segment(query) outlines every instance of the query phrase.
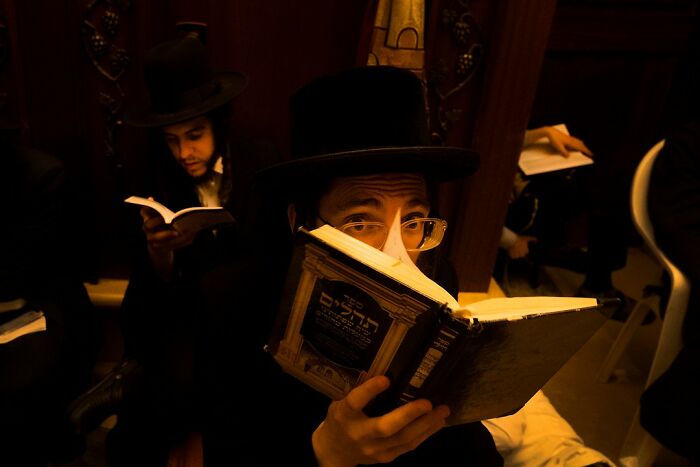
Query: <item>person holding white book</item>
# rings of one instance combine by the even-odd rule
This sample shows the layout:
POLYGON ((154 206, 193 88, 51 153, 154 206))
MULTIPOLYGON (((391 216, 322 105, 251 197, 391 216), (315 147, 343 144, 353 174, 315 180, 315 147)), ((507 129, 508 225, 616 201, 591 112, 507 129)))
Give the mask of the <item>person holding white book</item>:
MULTIPOLYGON (((614 287, 611 272, 626 265, 626 220, 621 213, 627 204, 624 175, 614 173, 609 166, 601 162, 589 165, 583 161, 584 167, 567 167, 566 163, 553 163, 550 172, 527 175, 521 170, 516 173, 512 197, 501 236, 499 245, 510 260, 530 260, 536 269, 529 274, 537 274, 538 265, 557 266, 584 274, 584 280, 576 295, 600 298, 618 297, 622 303, 612 317, 624 321, 631 308, 631 299, 614 287), (571 246, 567 234, 567 223, 576 216, 584 214, 587 220, 584 247, 571 246)), ((545 143, 553 154, 542 157, 569 159, 573 153, 589 159, 594 155, 582 140, 570 135, 564 125, 536 127, 525 132, 523 151, 545 143)), ((497 261, 497 271, 502 268, 502 261, 497 261)), ((538 280, 531 278, 531 284, 536 284, 538 280)))
MULTIPOLYGON (((435 211, 437 185, 440 181, 467 176, 477 168, 478 155, 468 149, 430 146, 427 130, 422 85, 412 72, 392 67, 377 66, 354 69, 318 79, 304 87, 293 96, 291 103, 293 135, 292 160, 263 170, 258 178, 263 189, 287 202, 287 215, 291 231, 299 227, 313 228, 328 224, 415 267, 415 274, 425 274, 455 295, 457 291, 456 274, 437 251, 445 225, 435 211)), ((450 409, 445 406, 434 406, 426 399, 415 400, 380 416, 367 416, 362 410, 391 384, 386 376, 374 377, 352 390, 341 400, 332 401, 285 375, 279 368, 270 370, 275 383, 273 393, 264 400, 280 400, 274 394, 293 394, 295 403, 291 405, 285 397, 276 405, 264 404, 276 421, 271 436, 285 453, 304 464, 324 466, 353 466, 359 464, 384 463, 403 466, 422 465, 504 465, 490 434, 480 422, 444 427, 450 409)), ((587 464, 609 465, 604 456, 596 453, 587 464)), ((284 270, 284 260, 276 266, 264 266, 266 272, 284 270)), ((255 388, 264 392, 268 384, 255 388)), ((540 451, 540 460, 548 454, 540 451)), ((513 433, 520 440, 522 433, 513 433)))
MULTIPOLYGON (((553 126, 544 126, 526 130, 522 146, 524 150, 544 140, 555 149, 558 154, 566 158, 570 157, 570 151, 577 151, 589 156, 593 156, 592 152, 581 139, 575 137, 568 134, 553 126)), ((511 259, 518 259, 526 257, 529 253, 529 244, 533 242, 537 242, 537 237, 530 235, 521 235, 504 225, 499 246, 505 250, 511 259)), ((513 190, 513 198, 517 198, 522 192, 529 181, 518 173, 515 180, 513 190)), ((534 206, 531 211, 532 215, 536 215, 534 206)))
POLYGON ((72 419, 81 430, 88 430, 105 416, 117 411, 118 423, 110 433, 107 444, 109 465, 134 465, 165 466, 173 449, 191 439, 199 440, 198 433, 206 426, 205 415, 207 404, 216 402, 209 396, 209 381, 217 377, 210 374, 208 348, 217 317, 206 315, 200 307, 199 278, 209 270, 243 253, 248 226, 254 213, 249 208, 253 172, 276 156, 269 145, 234 136, 230 124, 230 104, 247 86, 248 78, 239 71, 214 71, 209 62, 208 49, 199 37, 188 35, 157 44, 145 53, 143 73, 148 98, 127 108, 124 122, 132 128, 146 128, 152 137, 143 161, 149 170, 144 185, 133 194, 149 197, 175 211, 193 207, 222 207, 234 221, 194 231, 169 227, 162 216, 149 206, 128 212, 135 221, 140 220, 128 286, 121 308, 122 328, 126 360, 73 406, 72 419))

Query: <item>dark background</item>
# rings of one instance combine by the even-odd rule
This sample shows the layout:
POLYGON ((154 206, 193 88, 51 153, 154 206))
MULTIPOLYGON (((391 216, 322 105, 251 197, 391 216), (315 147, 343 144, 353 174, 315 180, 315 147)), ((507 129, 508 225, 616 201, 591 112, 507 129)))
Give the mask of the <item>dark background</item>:
MULTIPOLYGON (((250 88, 235 101, 234 120, 240 133, 273 141, 285 159, 288 140, 287 99, 299 86, 315 76, 355 65, 368 29, 367 19, 373 0, 202 0, 195 2, 184 0, 0 0, 0 111, 21 124, 16 136, 23 142, 54 153, 66 163, 76 199, 74 233, 84 244, 83 262, 87 278, 127 277, 125 226, 138 215, 121 203, 142 174, 146 136, 142 131, 120 125, 126 103, 144 96, 140 70, 145 49, 176 35, 176 22, 206 22, 206 40, 216 70, 241 70, 250 76, 250 88)), ((463 78, 455 73, 455 61, 471 43, 481 45, 482 53, 464 86, 445 104, 455 117, 441 133, 447 144, 473 146, 482 153, 482 169, 469 181, 444 187, 443 210, 451 223, 448 240, 451 255, 461 275, 461 290, 484 291, 489 282, 523 132, 530 125, 565 123, 592 148, 598 160, 620 172, 621 193, 638 160, 662 136, 666 126, 697 105, 697 63, 696 58, 697 1, 665 0, 562 0, 500 1, 432 0, 427 3, 426 40, 427 68, 433 77, 438 70, 442 79, 431 81, 432 89, 448 89, 463 78), (468 19, 471 27, 467 45, 455 42, 453 33, 441 21, 446 10, 468 19), (457 212, 465 215, 452 223, 457 212)), ((432 112, 439 111, 439 103, 431 100, 432 112)))

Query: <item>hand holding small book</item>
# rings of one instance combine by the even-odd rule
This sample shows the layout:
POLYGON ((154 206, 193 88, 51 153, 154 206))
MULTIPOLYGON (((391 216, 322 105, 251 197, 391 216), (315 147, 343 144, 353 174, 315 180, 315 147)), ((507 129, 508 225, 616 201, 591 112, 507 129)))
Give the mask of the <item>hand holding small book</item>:
POLYGON ((149 256, 154 267, 163 281, 171 280, 173 267, 173 251, 177 249, 182 248, 192 243, 197 233, 181 233, 173 229, 166 225, 162 216, 155 210, 144 205, 140 210, 140 214, 143 220, 142 228, 146 237, 148 248, 149 256))
POLYGON ((233 224, 235 220, 230 212, 219 206, 196 206, 184 208, 174 212, 164 205, 156 201, 151 197, 129 196, 124 202, 141 206, 140 211, 143 221, 143 230, 146 236, 150 258, 157 272, 164 281, 170 281, 173 269, 174 251, 189 245, 193 242, 198 232, 220 225, 233 224))
POLYGON ((526 131, 518 164, 521 171, 527 176, 550 172, 593 164, 593 154, 583 141, 570 135, 564 123, 557 125, 540 127, 526 131))
POLYGON ((197 233, 189 232, 181 233, 167 225, 161 215, 152 208, 144 206, 140 210, 140 214, 143 220, 143 230, 150 248, 170 251, 185 247, 192 243, 197 233))
POLYGON ((350 391, 343 399, 334 402, 330 405, 326 418, 313 433, 312 440, 313 448, 320 467, 332 466, 338 467, 391 462, 398 456, 414 449, 429 437, 445 426, 445 420, 449 414, 449 409, 444 405, 434 408, 427 399, 419 399, 403 405, 381 416, 369 417, 362 411, 373 399, 389 387, 389 378, 377 375, 350 391))
POLYGON ((543 140, 548 141, 551 146, 555 149, 557 153, 566 158, 570 157, 570 151, 578 151, 589 157, 593 156, 592 152, 581 139, 571 136, 563 125, 545 126, 529 130, 526 130, 523 146, 525 148, 543 140))

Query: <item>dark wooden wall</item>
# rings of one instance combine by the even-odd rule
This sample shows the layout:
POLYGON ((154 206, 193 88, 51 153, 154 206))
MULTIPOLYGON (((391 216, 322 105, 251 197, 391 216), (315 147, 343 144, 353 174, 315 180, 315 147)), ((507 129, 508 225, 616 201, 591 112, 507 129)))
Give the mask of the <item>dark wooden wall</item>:
MULTIPOLYGON (((452 191, 447 200, 456 204, 449 213, 459 213, 463 220, 451 228, 450 252, 460 274, 461 290, 486 290, 495 255, 524 129, 565 122, 573 134, 583 138, 596 155, 598 172, 609 186, 603 192, 621 220, 628 240, 634 242, 634 232, 629 217, 629 186, 634 169, 646 150, 662 137, 667 127, 692 111, 689 101, 698 106, 698 2, 693 0, 566 0, 550 2, 543 1, 472 2, 472 11, 482 29, 484 53, 480 69, 459 98, 465 112, 447 139, 448 143, 470 145, 481 152, 483 166, 476 175, 452 191), (669 91, 674 83, 683 83, 674 87, 674 99, 670 100, 669 91)), ((435 36, 432 47, 440 47, 440 38, 435 36)), ((433 10, 433 22, 439 13, 433 10)), ((597 196, 603 191, 596 186, 597 196)))
POLYGON ((531 125, 565 122, 571 131, 585 139, 600 161, 629 169, 634 167, 648 149, 661 138, 668 121, 668 94, 673 81, 679 79, 679 64, 688 52, 692 30, 697 25, 697 17, 693 16, 698 2, 686 1, 609 2, 604 9, 599 6, 604 2, 569 1, 561 1, 554 19, 531 118, 531 125))
MULTIPOLYGON (((288 135, 287 99, 298 86, 318 75, 354 65, 363 32, 363 19, 372 0, 243 0, 227 1, 205 0, 0 0, 9 58, 0 70, 0 93, 7 92, 6 109, 21 122, 20 138, 26 143, 50 151, 65 161, 75 193, 85 201, 76 214, 75 235, 83 237, 85 266, 91 276, 126 276, 124 227, 133 217, 121 207, 144 156, 145 134, 120 124, 125 104, 143 95, 140 70, 145 49, 174 36, 178 21, 207 22, 207 41, 215 68, 242 70, 250 76, 250 87, 235 103, 234 120, 241 132, 273 140, 285 158, 288 135), (107 11, 116 13, 111 24, 103 22, 107 11)), ((461 275, 463 290, 484 290, 488 284, 523 130, 532 122, 565 123, 591 143, 595 152, 609 152, 631 167, 648 144, 657 137, 660 123, 656 111, 663 104, 678 60, 686 47, 696 1, 557 1, 551 0, 489 1, 432 0, 428 1, 427 68, 444 71, 442 79, 432 82, 433 88, 445 92, 465 79, 455 74, 455 62, 467 46, 455 42, 443 19, 445 9, 465 14, 471 26, 468 44, 480 43, 484 48, 463 86, 442 104, 452 117, 439 138, 449 144, 474 146, 482 153, 482 170, 467 182, 446 187, 444 201, 447 218, 457 220, 457 211, 465 216, 450 224, 450 253, 461 275)), ((431 124, 439 123, 434 112, 431 124)))
POLYGON ((141 69, 145 49, 176 36, 176 23, 182 21, 200 21, 208 24, 207 39, 215 70, 243 70, 250 78, 250 86, 235 104, 233 120, 241 133, 271 139, 283 152, 287 139, 287 101, 290 94, 303 83, 320 74, 349 67, 354 64, 365 8, 364 1, 285 1, 263 2, 252 0, 224 1, 151 0, 147 2, 123 0, 0 0, 0 7, 11 38, 9 45, 11 60, 0 79, 8 95, 8 108, 12 116, 21 120, 21 141, 56 154, 64 161, 70 173, 75 194, 84 200, 74 233, 83 237, 84 261, 90 276, 127 276, 124 226, 132 220, 134 213, 124 210, 122 202, 135 178, 141 177, 146 137, 145 132, 122 125, 120 120, 128 103, 144 96, 141 69), (103 20, 109 10, 118 14, 116 29, 110 34, 103 20), (126 65, 114 67, 115 51, 126 57, 126 65), (95 31, 104 41, 95 48, 95 31))
POLYGON ((667 1, 617 1, 611 2, 572 0, 560 0, 554 17, 529 125, 533 127, 549 124, 566 123, 571 133, 583 139, 594 154, 603 183, 615 185, 599 189, 625 221, 627 242, 631 244, 639 240, 631 222, 628 197, 632 177, 637 164, 648 149, 664 136, 667 129, 685 119, 689 112, 685 105, 700 88, 700 81, 679 91, 685 96, 674 102, 669 91, 689 78, 681 66, 685 62, 695 60, 695 68, 699 57, 692 57, 692 44, 697 42, 698 2, 685 0, 667 1))

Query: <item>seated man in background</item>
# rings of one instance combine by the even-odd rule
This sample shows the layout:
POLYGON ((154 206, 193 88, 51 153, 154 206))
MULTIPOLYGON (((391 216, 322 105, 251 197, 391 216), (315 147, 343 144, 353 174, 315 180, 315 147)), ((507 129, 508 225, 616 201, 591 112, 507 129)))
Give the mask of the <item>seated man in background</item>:
MULTIPOLYGON (((457 284, 455 272, 435 247, 439 239, 425 250, 404 245, 404 230, 431 225, 438 216, 436 209, 437 182, 469 175, 477 167, 478 155, 467 149, 429 146, 422 85, 412 72, 391 67, 368 67, 355 69, 313 81, 295 94, 291 100, 293 160, 270 167, 259 174, 260 187, 286 204, 289 227, 292 231, 301 226, 311 229, 326 224, 362 239, 367 229, 373 229, 377 241, 370 244, 407 263, 415 264, 416 274, 425 274, 457 296, 457 284)), ((386 463, 393 465, 502 465, 503 461, 489 433, 481 422, 443 427, 450 408, 443 406, 434 407, 428 400, 415 400, 378 417, 368 417, 363 410, 369 402, 390 386, 386 376, 374 377, 349 392, 343 399, 333 402, 276 368, 270 368, 268 376, 274 383, 264 381, 242 400, 261 397, 265 404, 250 404, 252 413, 267 421, 273 416, 276 422, 264 424, 267 434, 274 439, 283 455, 302 460, 305 465, 351 466, 359 464, 386 463)), ((288 263, 288 253, 267 251, 260 267, 267 280, 279 284, 288 263)), ((261 357, 257 366, 275 365, 268 356, 267 363, 261 357)), ((606 460, 597 453, 588 464, 606 460)), ((264 246, 288 244, 270 239, 264 246)), ((259 347, 267 335, 260 336, 259 347)))
MULTIPOLYGON (((143 73, 149 99, 140 107, 132 106, 125 119, 128 125, 149 129, 152 143, 144 156, 150 172, 145 186, 138 189, 137 195, 153 198, 173 211, 195 206, 222 207, 234 217, 234 222, 191 233, 181 233, 165 225, 163 218, 149 207, 141 207, 140 216, 131 205, 125 206, 140 223, 137 251, 122 306, 123 332, 126 361, 74 406, 75 419, 83 426, 82 418, 94 423, 118 408, 118 422, 107 438, 110 465, 164 467, 176 447, 199 442, 199 432, 204 429, 203 407, 211 400, 208 387, 209 369, 206 354, 211 330, 217 326, 216 318, 202 313, 198 288, 199 277, 218 264, 231 261, 247 247, 244 237, 251 213, 248 207, 253 172, 264 165, 263 158, 275 155, 267 146, 233 138, 229 123, 229 104, 247 86, 247 78, 240 72, 213 72, 205 45, 197 37, 183 37, 158 44, 146 53, 143 73)), ((237 310, 223 310, 222 313, 233 313, 237 310)))
POLYGON ((10 143, 9 126, 0 130, 0 155, 3 165, 0 175, 0 209, 4 215, 0 232, 0 325, 28 310, 41 310, 45 317, 47 330, 21 336, 0 345, 0 464, 11 466, 44 466, 49 462, 66 462, 79 455, 84 447, 82 438, 71 435, 65 412, 69 402, 88 386, 97 354, 98 340, 96 317, 79 272, 74 266, 79 255, 75 231, 82 227, 71 222, 64 166, 56 157, 38 150, 10 143))
MULTIPOLYGON (((565 268, 583 274, 584 278, 576 295, 601 298, 616 297, 622 299, 622 304, 612 318, 623 320, 631 309, 628 303, 629 299, 613 285, 612 272, 626 265, 627 248, 623 216, 619 214, 620 203, 627 202, 627 195, 619 196, 619 187, 625 185, 616 179, 614 186, 606 186, 605 180, 613 177, 597 164, 586 166, 527 176, 519 171, 516 175, 512 197, 500 242, 500 246, 510 259, 530 259, 536 266, 547 265, 565 268), (586 216, 585 247, 572 246, 567 230, 569 221, 580 215, 586 216)), ((579 151, 592 158, 592 152, 583 141, 550 126, 526 130, 523 145, 523 150, 544 139, 562 156, 569 157, 569 151, 579 151)), ((501 258, 497 270, 503 267, 501 258)))
MULTIPOLYGON (((143 74, 150 99, 147 108, 133 109, 125 120, 129 125, 151 129, 154 143, 150 149, 149 160, 152 170, 152 184, 141 195, 153 197, 175 211, 190 206, 221 206, 232 214, 236 223, 218 226, 192 234, 182 234, 165 226, 161 217, 148 207, 141 208, 145 253, 136 264, 123 303, 125 318, 124 334, 127 357, 136 359, 144 368, 144 390, 139 398, 128 399, 110 443, 113 463, 117 465, 165 465, 171 449, 183 443, 204 424, 201 406, 208 400, 206 348, 211 327, 216 327, 216 318, 202 313, 197 286, 198 278, 212 268, 241 254, 246 244, 243 240, 252 214, 248 207, 253 172, 264 165, 262 146, 233 137, 229 119, 231 102, 247 85, 247 77, 239 72, 213 72, 210 67, 206 47, 198 37, 184 37, 162 43, 147 51, 143 74)), ((265 157, 273 154, 265 147, 265 157)))
MULTIPOLYGON (((565 157, 569 157, 569 151, 579 151, 588 156, 592 156, 592 152, 586 146, 582 140, 562 132, 550 125, 538 128, 526 130, 522 146, 523 150, 535 144, 542 139, 546 139, 548 143, 555 149, 557 153, 565 157)), ((537 242, 537 237, 530 235, 518 234, 506 225, 503 229, 503 233, 500 242, 500 247, 504 249, 512 260, 526 257, 530 251, 530 243, 537 242)), ((529 181, 518 171, 513 188, 513 202, 521 193, 529 181)), ((530 206, 529 211, 533 221, 537 214, 535 206, 530 206)), ((516 228, 520 231, 527 230, 528 224, 520 225, 516 228)))

